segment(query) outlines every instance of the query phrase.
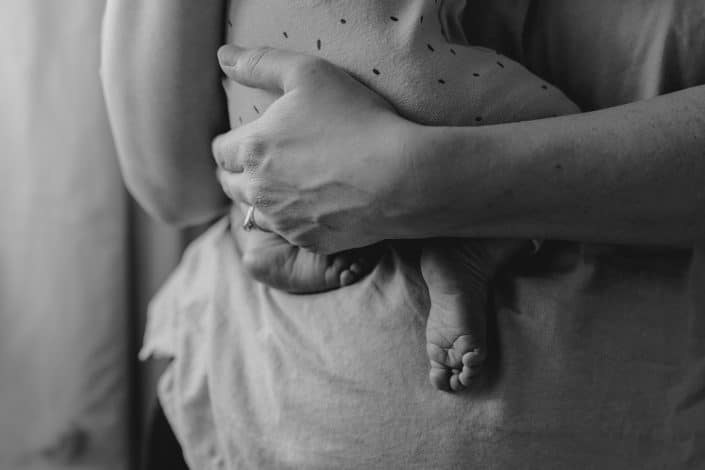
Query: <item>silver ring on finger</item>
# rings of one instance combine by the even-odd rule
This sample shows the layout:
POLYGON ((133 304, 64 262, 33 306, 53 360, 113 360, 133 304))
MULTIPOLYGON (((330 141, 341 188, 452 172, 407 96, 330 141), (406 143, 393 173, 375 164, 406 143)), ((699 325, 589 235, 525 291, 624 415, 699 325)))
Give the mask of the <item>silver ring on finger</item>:
POLYGON ((243 219, 242 228, 246 231, 250 231, 254 229, 261 230, 261 228, 256 224, 254 212, 255 212, 255 207, 251 205, 248 209, 244 221, 243 219))

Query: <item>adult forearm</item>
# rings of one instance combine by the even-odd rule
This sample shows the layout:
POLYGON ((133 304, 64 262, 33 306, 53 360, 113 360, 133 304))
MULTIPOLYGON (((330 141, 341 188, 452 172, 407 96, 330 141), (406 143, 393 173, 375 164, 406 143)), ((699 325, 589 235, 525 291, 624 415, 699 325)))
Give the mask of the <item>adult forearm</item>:
POLYGON ((420 150, 410 152, 414 173, 427 176, 410 179, 416 181, 417 208, 404 230, 423 236, 520 237, 645 244, 686 244, 705 239, 705 87, 697 87, 646 101, 594 112, 545 120, 477 128, 426 128, 414 136, 420 150))
POLYGON ((222 41, 223 0, 200 2, 177 0, 109 0, 105 17, 101 74, 110 118, 126 184, 138 201, 152 214, 174 224, 183 225, 202 222, 217 215, 225 206, 225 200, 215 177, 215 169, 211 155, 211 138, 226 128, 225 100, 219 84, 220 73, 214 53, 222 41))

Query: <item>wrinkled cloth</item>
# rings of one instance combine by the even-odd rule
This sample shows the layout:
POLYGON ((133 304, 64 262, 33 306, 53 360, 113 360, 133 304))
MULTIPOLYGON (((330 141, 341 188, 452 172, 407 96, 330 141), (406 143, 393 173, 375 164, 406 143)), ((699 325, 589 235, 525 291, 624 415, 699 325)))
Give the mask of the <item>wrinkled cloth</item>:
POLYGON ((294 296, 272 290, 249 279, 241 265, 239 253, 224 219, 189 249, 181 265, 152 305, 152 316, 144 352, 175 357, 160 383, 160 397, 193 468, 560 468, 582 468, 587 461, 595 468, 676 468, 701 450, 703 365, 700 353, 703 323, 685 299, 700 295, 695 283, 705 280, 702 251, 693 260, 681 252, 625 253, 615 248, 547 245, 536 257, 532 269, 516 268, 504 275, 496 294, 498 344, 492 352, 497 369, 488 392, 453 395, 438 392, 428 384, 424 339, 425 318, 429 303, 414 253, 393 248, 367 278, 348 288, 311 296, 294 296))
MULTIPOLYGON (((490 384, 485 391, 459 395, 441 394, 427 383, 424 331, 429 302, 418 268, 417 252, 403 244, 394 244, 371 274, 353 286, 321 294, 294 297, 251 281, 242 267, 241 253, 224 218, 189 248, 180 266, 152 303, 143 356, 152 354, 174 358, 161 380, 159 394, 192 468, 275 468, 290 469, 369 468, 476 468, 480 469, 557 468, 643 469, 704 467, 705 459, 705 245, 685 249, 558 242, 546 242, 537 255, 514 262, 495 282, 490 384)), ((464 2, 457 23, 470 42, 504 50, 559 87, 586 109, 595 109, 647 98, 679 88, 705 83, 703 41, 698 41, 705 22, 705 5, 697 1, 627 0, 618 4, 603 0, 584 5, 559 1, 497 0, 466 15, 476 2, 464 2)))

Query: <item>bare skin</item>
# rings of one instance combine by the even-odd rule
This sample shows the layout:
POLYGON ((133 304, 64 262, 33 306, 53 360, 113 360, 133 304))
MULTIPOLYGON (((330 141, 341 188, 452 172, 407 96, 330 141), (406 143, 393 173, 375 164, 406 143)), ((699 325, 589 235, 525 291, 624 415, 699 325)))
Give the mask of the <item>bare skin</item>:
POLYGON ((263 51, 228 47, 221 52, 221 60, 229 75, 242 83, 269 89, 280 87, 287 92, 271 106, 278 110, 253 127, 237 129, 220 136, 215 159, 246 171, 227 173, 222 181, 236 201, 268 201, 260 210, 258 222, 294 244, 327 253, 368 245, 383 239, 445 237, 551 239, 616 243, 690 245, 705 240, 705 186, 701 183, 705 168, 705 86, 694 87, 648 100, 593 112, 540 120, 480 127, 433 127, 416 125, 390 112, 366 87, 352 82, 329 65, 300 55, 268 51, 258 62, 246 59, 263 51), (228 151, 254 139, 262 151, 245 161, 242 153, 228 151), (310 169, 318 166, 324 154, 328 172, 312 175, 310 169), (372 158, 379 163, 375 173, 363 170, 372 158), (297 119, 292 110, 306 108, 305 119, 297 119), (364 141, 355 140, 351 135, 367 135, 364 141), (340 118, 339 108, 352 110, 340 118), (351 151, 360 157, 350 160, 351 151))
MULTIPOLYGON (((215 173, 210 157, 210 138, 227 124, 217 67, 211 55, 203 52, 215 50, 222 38, 224 1, 211 0, 202 8, 177 0, 158 0, 148 3, 127 0, 108 3, 107 37, 113 40, 104 43, 103 79, 124 175, 131 192, 150 213, 173 224, 187 225, 212 219, 225 210, 226 201, 213 183, 215 173), (192 70, 204 71, 195 77, 192 70)), ((479 363, 484 357, 485 333, 482 320, 467 320, 466 315, 485 316, 486 285, 475 278, 466 279, 464 295, 455 297, 452 303, 445 298, 453 293, 434 287, 444 285, 444 277, 453 276, 488 278, 489 274, 463 265, 463 256, 450 256, 459 262, 443 272, 429 252, 422 259, 423 274, 433 281, 429 285, 432 307, 429 317, 429 342, 442 354, 431 357, 431 383, 443 390, 461 390, 479 371, 479 363), (455 380, 464 368, 452 358, 467 355, 476 359, 467 363, 471 368, 462 381, 455 380), (468 332, 470 325, 478 327, 468 332)), ((272 287, 294 293, 319 292, 348 285, 362 278, 373 268, 381 251, 377 245, 361 250, 343 250, 333 253, 319 253, 309 247, 299 247, 274 233, 236 230, 243 252, 243 263, 254 278, 272 287)), ((360 104, 374 104, 387 110, 391 118, 397 113, 382 99, 370 93, 360 104)), ((364 86, 346 76, 351 96, 364 86)), ((457 246, 459 253, 482 250, 480 245, 457 246)), ((369 136, 363 129, 349 128, 350 136, 369 136)), ((397 144, 383 135, 380 143, 394 150, 397 144)), ((366 160, 373 164, 389 158, 381 153, 366 160)), ((366 138, 353 143, 354 148, 367 145, 366 138)), ((322 162, 328 163, 327 154, 321 153, 322 162)), ((331 193, 331 203, 339 195, 331 193)), ((242 218, 232 220, 237 225, 242 218)))
POLYGON ((482 383, 484 362, 487 356, 487 332, 488 298, 490 283, 500 268, 521 251, 529 248, 530 242, 517 240, 465 240, 433 239, 421 252, 421 269, 429 290, 431 307, 426 326, 427 353, 430 363, 429 380, 437 388, 444 391, 461 392, 471 387, 476 388, 482 383))
POLYGON ((375 245, 361 249, 353 249, 329 255, 316 253, 290 244, 274 233, 254 230, 242 237, 244 250, 243 261, 244 267, 253 278, 273 288, 296 294, 304 294, 322 292, 350 285, 358 281, 373 269, 382 252, 381 246, 375 245))
MULTIPOLYGON (((219 53, 223 67, 230 77, 249 86, 281 90, 284 95, 270 106, 277 111, 262 117, 256 125, 243 127, 217 138, 214 147, 216 160, 235 171, 221 174, 221 182, 237 202, 265 201, 261 211, 262 225, 282 235, 287 241, 325 254, 387 238, 451 236, 566 239, 584 241, 688 244, 705 237, 705 191, 699 175, 705 174, 705 162, 700 153, 705 146, 705 87, 698 87, 653 100, 582 115, 476 128, 419 126, 395 116, 365 88, 326 63, 308 57, 274 50, 244 50, 228 46, 219 53), (342 123, 321 116, 338 109, 350 109, 342 123), (322 156, 334 171, 313 175, 307 169, 319 167, 322 156), (307 120, 288 119, 293 109, 305 108, 307 120), (364 170, 367 160, 382 162, 374 174, 364 170), (360 146, 354 135, 366 135, 366 145, 360 146), (358 158, 345 157, 353 148, 358 158), (347 220, 359 221, 351 227, 347 220)), ((441 389, 462 390, 474 377, 483 358, 484 323, 464 316, 432 315, 429 319, 428 353, 431 360, 431 381, 441 389)), ((485 306, 486 292, 476 288, 474 296, 459 298, 452 290, 431 292, 432 305, 449 306, 444 311, 465 312, 485 306)), ((471 267, 481 254, 472 253, 473 262, 454 265, 433 257, 424 274, 432 286, 439 267, 451 273, 444 282, 452 281, 454 269, 471 267)))
MULTIPOLYGON (((426 281, 431 302, 427 325, 427 352, 430 364, 429 380, 438 390, 460 392, 479 383, 487 353, 486 320, 488 313, 488 283, 505 263, 520 251, 529 247, 530 242, 517 240, 445 240, 432 241, 423 247, 420 266, 423 276, 426 281)), ((296 248, 280 237, 262 231, 248 236, 248 252, 255 256, 245 256, 245 264, 252 275, 265 284, 291 292, 314 292, 347 285, 343 277, 352 270, 345 267, 352 264, 351 255, 360 260, 352 265, 361 266, 348 279, 352 283, 367 273, 375 260, 364 255, 364 251, 350 250, 326 257, 304 248, 296 248)), ((521 119, 531 119, 577 111, 576 107, 561 95, 550 95, 538 106, 532 94, 525 96, 526 107, 512 80, 498 85, 504 93, 515 93, 517 109, 522 109, 521 119)), ((276 103, 265 109, 258 120, 245 124, 241 129, 252 128, 255 136, 258 127, 268 120, 272 114, 281 112, 276 103)), ((262 150, 261 145, 251 136, 248 144, 237 150, 246 155, 251 155, 262 150)), ((228 165, 232 160, 223 160, 218 163, 231 171, 246 173, 248 168, 228 165)), ((224 154, 222 147, 229 147, 229 142, 219 139, 214 142, 214 154, 224 154)), ((362 86, 344 73, 351 89, 362 86)), ((368 134, 358 134, 351 128, 351 140, 368 134)), ((285 90, 269 88, 273 92, 280 95, 285 90)), ((467 105, 482 107, 482 100, 467 105)), ((221 182, 230 177, 221 172, 221 182)), ((486 117, 496 119, 490 110, 486 117)), ((526 81, 533 78, 526 72, 526 81)), ((231 188, 227 185, 223 185, 226 192, 231 188)), ((287 181, 283 180, 278 184, 287 185, 287 181)), ((268 205, 266 200, 260 204, 268 205)))
POLYGON ((202 51, 215 51, 222 42, 225 0, 210 0, 198 3, 184 1, 156 0, 145 2, 137 0, 107 1, 104 39, 102 45, 101 77, 123 177, 130 192, 152 216, 177 226, 189 226, 212 220, 228 211, 229 203, 217 182, 214 163, 210 157, 211 141, 215 135, 228 129, 226 107, 216 60, 202 51), (184 76, 186 70, 198 70, 197 78, 184 76))
MULTIPOLYGON (((644 244, 657 243, 688 245, 705 238, 705 196, 702 181, 705 140, 705 86, 694 87, 650 100, 583 114, 530 122, 471 128, 423 127, 396 116, 372 91, 317 63, 309 78, 300 77, 296 92, 278 99, 279 118, 263 122, 257 133, 262 141, 275 143, 277 134, 303 137, 282 143, 281 152, 263 154, 246 177, 237 172, 224 180, 235 200, 247 201, 246 193, 255 189, 272 202, 257 221, 288 240, 324 253, 333 253, 391 238, 464 237, 536 238, 644 244), (330 172, 319 174, 316 189, 305 189, 322 153, 330 172), (288 185, 275 195, 269 182, 280 179, 289 174, 288 185), (373 175, 362 171, 371 158, 383 163, 373 175), (350 127, 371 138, 351 141, 350 127), (305 105, 307 120, 297 119, 296 107, 305 105), (339 109, 356 109, 340 119, 339 109), (345 223, 352 218, 359 222, 352 227, 345 223), (272 165, 260 165, 266 156, 272 165)), ((217 49, 223 36, 217 25, 222 20, 224 0, 208 2, 209 8, 192 7, 190 2, 121 0, 109 3, 101 73, 120 160, 131 191, 153 215, 179 225, 190 225, 224 213, 227 206, 215 176, 209 137, 226 128, 227 118, 215 60, 201 51, 217 49), (189 69, 203 70, 204 82, 195 88, 193 74, 172 64, 189 64, 189 69), (157 29, 163 33, 146 42, 134 39, 157 29), (170 116, 185 116, 181 128, 171 129, 170 116), (195 9, 188 18, 173 5, 195 9)), ((308 57, 270 57, 268 61, 230 71, 236 79, 266 88, 280 88, 285 74, 311 66, 308 57)), ((216 160, 238 166, 241 155, 222 149, 216 160)), ((241 130, 224 134, 238 147, 246 136, 241 130)), ((231 51, 231 62, 256 50, 231 51)))
MULTIPOLYGON (((233 172, 221 179, 235 200, 248 203, 256 199, 268 202, 259 209, 258 223, 293 244, 327 255, 391 238, 466 237, 545 238, 603 242, 690 244, 705 238, 705 198, 701 176, 705 171, 701 150, 705 145, 705 87, 697 87, 650 100, 577 116, 480 128, 422 127, 401 119, 371 91, 323 62, 305 56, 248 50, 233 52, 225 66, 233 78, 256 87, 287 91, 275 104, 279 118, 259 119, 259 125, 224 135, 233 144, 216 149, 217 161, 233 172), (241 153, 225 151, 253 141, 262 144, 256 159, 244 162, 241 153), (384 162, 373 175, 364 170, 370 161, 384 162), (324 157, 328 172, 311 176, 324 157), (249 66, 233 67, 239 56, 265 58, 241 61, 249 66), (296 109, 306 108, 306 122, 296 118, 296 109), (351 139, 351 134, 368 136, 363 140, 351 139), (352 110, 341 118, 339 109, 352 110)), ((207 153, 207 138, 223 123, 215 109, 224 109, 221 95, 192 87, 192 75, 161 66, 152 59, 173 53, 176 63, 201 64, 204 71, 211 67, 199 50, 217 46, 221 33, 211 27, 223 16, 218 1, 195 22, 178 23, 155 41, 131 41, 134 35, 147 34, 151 28, 135 30, 124 25, 151 25, 151 21, 134 21, 134 17, 163 21, 173 3, 157 1, 149 6, 127 1, 111 3, 127 21, 115 27, 126 37, 115 42, 108 57, 138 57, 144 60, 107 60, 102 75, 110 85, 106 94, 112 118, 127 117, 117 125, 116 139, 130 190, 154 213, 178 225, 207 220, 225 209, 225 203, 213 184, 213 165, 192 156, 207 153), (174 114, 194 117, 184 124, 189 133, 165 128, 174 114), (125 83, 151 84, 140 88, 140 99, 122 99, 134 90, 121 91, 125 83), (179 39, 198 33, 204 44, 179 44, 179 39), (164 77, 172 77, 177 83, 164 87, 164 77), (139 50, 130 50, 128 45, 140 43, 139 50), (129 116, 143 116, 139 125, 129 116), (188 159, 173 158, 183 153, 188 159)), ((256 242, 245 250, 257 251, 256 242)))

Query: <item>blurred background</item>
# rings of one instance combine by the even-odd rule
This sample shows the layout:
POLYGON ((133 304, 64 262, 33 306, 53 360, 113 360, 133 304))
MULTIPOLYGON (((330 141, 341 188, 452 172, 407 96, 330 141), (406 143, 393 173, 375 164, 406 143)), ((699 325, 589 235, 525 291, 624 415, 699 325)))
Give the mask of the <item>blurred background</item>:
POLYGON ((141 339, 146 303, 177 262, 190 235, 159 224, 147 218, 130 199, 121 180, 103 100, 99 78, 100 31, 104 0, 0 0, 0 245, 0 470, 59 469, 121 470, 138 468, 149 439, 157 364, 140 365, 136 358, 141 339))

